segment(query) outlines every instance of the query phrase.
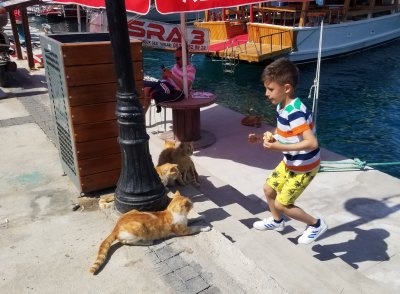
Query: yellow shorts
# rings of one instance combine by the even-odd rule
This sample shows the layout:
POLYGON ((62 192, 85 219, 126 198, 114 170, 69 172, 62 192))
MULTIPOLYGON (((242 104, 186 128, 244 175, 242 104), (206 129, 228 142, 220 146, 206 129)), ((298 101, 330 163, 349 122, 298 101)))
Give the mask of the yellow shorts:
POLYGON ((274 170, 270 176, 268 177, 266 181, 269 186, 275 190, 278 194, 276 199, 283 205, 293 205, 295 201, 301 194, 310 183, 318 172, 320 167, 318 167, 311 171, 305 173, 295 172, 288 170, 283 160, 274 170))

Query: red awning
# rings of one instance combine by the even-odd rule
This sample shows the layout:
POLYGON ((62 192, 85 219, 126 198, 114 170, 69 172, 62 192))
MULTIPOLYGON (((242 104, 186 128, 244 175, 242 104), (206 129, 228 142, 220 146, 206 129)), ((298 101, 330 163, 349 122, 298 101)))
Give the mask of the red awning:
MULTIPOLYGON (((230 7, 252 4, 255 3, 268 2, 270 1, 248 0, 154 0, 156 8, 161 14, 165 14, 187 12, 202 11, 210 9, 230 7)), ((151 7, 151 0, 125 0, 126 8, 127 11, 133 12, 144 15, 148 13, 151 7)), ((55 1, 45 1, 49 2, 67 4, 78 4, 89 7, 98 8, 105 8, 105 0, 57 0, 55 1)), ((303 2, 310 1, 312 0, 291 0, 283 2, 303 2)))

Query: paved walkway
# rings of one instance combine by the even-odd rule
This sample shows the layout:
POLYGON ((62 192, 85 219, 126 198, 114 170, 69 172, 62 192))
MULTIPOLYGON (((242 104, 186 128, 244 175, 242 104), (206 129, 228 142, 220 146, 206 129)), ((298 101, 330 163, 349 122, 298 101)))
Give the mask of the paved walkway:
MULTIPOLYGON (((374 170, 360 171, 320 173, 300 199, 298 205, 313 213, 324 217, 330 228, 320 240, 309 246, 297 245, 297 238, 304 229, 303 225, 293 220, 287 220, 288 227, 282 232, 258 232, 251 227, 253 221, 267 216, 267 207, 262 194, 262 185, 266 175, 280 159, 280 154, 265 151, 259 146, 247 144, 247 134, 254 131, 263 132, 271 126, 255 129, 240 125, 241 115, 217 105, 212 105, 201 112, 202 128, 212 132, 218 139, 214 145, 196 152, 193 158, 200 176, 201 187, 197 189, 191 186, 179 187, 181 193, 193 199, 195 212, 206 216, 206 221, 213 227, 211 231, 188 237, 170 239, 149 247, 114 245, 106 265, 98 275, 92 277, 87 271, 95 257, 99 243, 113 227, 116 215, 114 211, 99 211, 96 198, 78 198, 79 193, 62 171, 55 142, 56 138, 43 69, 33 72, 20 68, 14 77, 12 87, 4 90, 8 97, 0 100, 0 151, 2 158, 0 169, 0 227, 1 234, 0 273, 0 291, 6 293, 74 293, 78 291, 85 293, 127 293, 133 291, 140 293, 377 293, 396 293, 400 286, 399 238, 400 180, 374 170), (84 210, 72 211, 73 204, 79 201, 84 210)), ((152 121, 148 130, 150 137, 149 145, 153 160, 157 160, 163 144, 158 133, 163 129, 161 121, 152 121)), ((323 160, 344 160, 339 155, 323 150, 323 160)), ((167 112, 167 129, 171 128, 171 114, 167 112)))

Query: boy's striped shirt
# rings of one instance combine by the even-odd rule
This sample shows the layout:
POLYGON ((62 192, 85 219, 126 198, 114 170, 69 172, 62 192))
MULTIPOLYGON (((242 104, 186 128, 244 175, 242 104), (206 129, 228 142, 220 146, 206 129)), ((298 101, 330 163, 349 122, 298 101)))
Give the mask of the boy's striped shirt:
MULTIPOLYGON (((297 143, 303 140, 302 133, 306 130, 310 129, 314 131, 314 128, 311 114, 299 98, 296 98, 282 110, 280 104, 276 107, 277 122, 277 126, 275 138, 282 144, 290 144, 297 143)), ((307 172, 312 170, 320 165, 320 149, 319 148, 309 151, 293 151, 283 152, 284 156, 284 162, 289 170, 297 172, 307 172)))

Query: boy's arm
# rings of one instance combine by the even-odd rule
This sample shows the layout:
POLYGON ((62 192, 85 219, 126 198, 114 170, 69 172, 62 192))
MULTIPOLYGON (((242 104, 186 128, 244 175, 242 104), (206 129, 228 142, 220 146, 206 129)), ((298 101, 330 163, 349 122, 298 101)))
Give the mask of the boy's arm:
POLYGON ((303 139, 301 142, 292 144, 282 144, 279 142, 275 142, 271 143, 265 141, 263 145, 265 149, 266 148, 267 148, 271 150, 282 151, 292 151, 313 150, 317 148, 318 148, 318 141, 313 132, 311 129, 307 129, 309 130, 305 130, 302 134, 303 139))

